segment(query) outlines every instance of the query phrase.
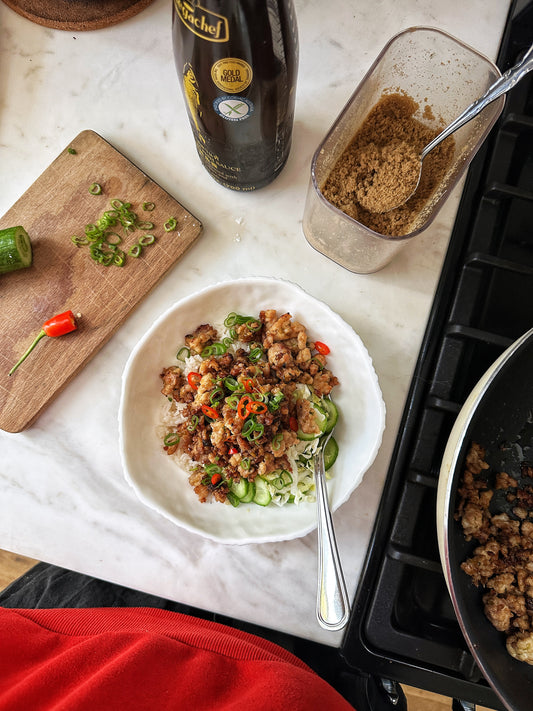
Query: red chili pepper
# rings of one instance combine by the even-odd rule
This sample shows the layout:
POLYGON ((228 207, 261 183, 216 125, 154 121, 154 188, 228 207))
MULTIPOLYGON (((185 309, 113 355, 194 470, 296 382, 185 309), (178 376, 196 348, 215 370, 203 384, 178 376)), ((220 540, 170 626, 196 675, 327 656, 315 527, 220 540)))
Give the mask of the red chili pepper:
POLYGON ((77 329, 77 324, 73 311, 69 310, 57 315, 48 320, 43 324, 42 329, 24 354, 9 372, 10 376, 26 358, 31 352, 39 341, 45 336, 56 337, 64 335, 77 329))
POLYGON ((299 429, 298 422, 297 418, 292 416, 289 419, 289 426, 292 431, 296 431, 299 429))
POLYGON ((318 353, 322 355, 328 355, 330 352, 330 348, 324 343, 316 340, 315 344, 315 348, 318 353))
POLYGON ((240 418, 244 420, 250 414, 247 410, 247 406, 251 399, 248 395, 243 395, 240 399, 237 408, 237 413, 240 418))
POLYGON ((207 416, 212 419, 216 419, 219 417, 219 413, 214 408, 207 405, 202 405, 201 409, 203 413, 207 416))
POLYGON ((246 411, 250 414, 261 414, 266 412, 268 408, 264 403, 257 401, 252 400, 247 403, 246 407, 246 411))
POLYGON ((222 480, 222 477, 220 473, 216 473, 212 475, 211 480, 211 484, 215 486, 222 480))
POLYGON ((245 389, 247 393, 252 393, 255 387, 255 384, 253 379, 252 378, 248 378, 243 380, 243 384, 245 389))
POLYGON ((192 389, 197 390, 201 379, 201 374, 197 372, 191 372, 187 375, 187 379, 188 383, 192 389))
POLYGON ((232 446, 233 447, 230 447, 228 451, 229 455, 233 455, 238 453, 238 449, 236 447, 232 446))

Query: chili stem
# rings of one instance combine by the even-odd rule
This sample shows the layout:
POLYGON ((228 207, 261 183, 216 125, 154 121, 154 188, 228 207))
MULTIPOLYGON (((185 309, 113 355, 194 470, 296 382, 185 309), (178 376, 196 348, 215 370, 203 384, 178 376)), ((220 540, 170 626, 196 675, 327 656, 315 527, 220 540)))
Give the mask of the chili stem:
POLYGON ((44 330, 41 330, 35 339, 27 350, 9 372, 8 375, 11 375, 27 357, 35 347, 37 344, 46 334, 44 330))

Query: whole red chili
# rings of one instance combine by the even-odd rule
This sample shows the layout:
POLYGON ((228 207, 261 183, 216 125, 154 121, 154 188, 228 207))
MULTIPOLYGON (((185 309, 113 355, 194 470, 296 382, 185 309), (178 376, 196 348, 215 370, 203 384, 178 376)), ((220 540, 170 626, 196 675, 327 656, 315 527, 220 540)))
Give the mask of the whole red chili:
POLYGON ((315 348, 318 353, 322 355, 328 355, 330 352, 330 348, 324 343, 316 340, 315 344, 315 348))
POLYGON ((45 336, 56 337, 64 335, 77 329, 77 324, 73 311, 69 310, 51 318, 44 323, 41 330, 30 346, 19 360, 9 372, 9 376, 13 373, 32 351, 40 340, 45 336))

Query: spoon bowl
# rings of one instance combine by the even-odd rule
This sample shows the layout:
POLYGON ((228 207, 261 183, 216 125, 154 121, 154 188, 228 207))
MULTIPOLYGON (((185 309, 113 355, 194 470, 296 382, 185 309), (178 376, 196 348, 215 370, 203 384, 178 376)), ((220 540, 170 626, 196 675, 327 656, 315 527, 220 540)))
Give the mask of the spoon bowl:
POLYGON ((377 166, 364 194, 359 201, 362 206, 374 213, 385 213, 404 205, 416 192, 420 183, 423 161, 430 152, 458 129, 470 121, 491 103, 514 87, 523 77, 533 69, 533 44, 519 62, 508 70, 488 88, 484 95, 470 105, 426 146, 418 156, 411 145, 403 142, 395 155, 391 150, 392 143, 381 148, 381 155, 377 162, 377 166))

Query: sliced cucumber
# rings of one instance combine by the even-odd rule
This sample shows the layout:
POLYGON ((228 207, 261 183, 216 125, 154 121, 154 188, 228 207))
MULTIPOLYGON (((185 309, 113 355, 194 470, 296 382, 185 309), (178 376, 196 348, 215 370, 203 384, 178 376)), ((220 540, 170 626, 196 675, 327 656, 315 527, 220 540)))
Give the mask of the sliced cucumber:
POLYGON ((327 424, 328 420, 326 411, 320 406, 310 400, 311 407, 313 408, 315 422, 318 429, 318 432, 309 433, 305 432, 299 427, 297 431, 297 435, 300 440, 306 441, 310 441, 322 435, 327 424))
POLYGON ((239 506, 240 502, 239 498, 231 491, 229 491, 227 495, 227 497, 233 507, 235 507, 239 506))
POLYGON ((243 498, 247 496, 250 482, 242 476, 237 483, 234 479, 231 484, 231 490, 235 495, 238 499, 242 500, 243 498))
POLYGON ((241 503, 249 503, 253 501, 255 494, 255 486, 254 482, 249 481, 248 484, 248 490, 245 496, 240 499, 241 503))
POLYGON ((0 274, 9 272, 28 267, 32 264, 32 249, 30 239, 25 229, 21 225, 1 230, 0 231, 0 274))
POLYGON ((324 452, 324 467, 326 471, 332 467, 336 460, 338 455, 339 449, 338 445, 336 441, 333 437, 330 437, 325 447, 324 452))
POLYGON ((324 399, 321 404, 325 411, 326 415, 326 424, 323 432, 327 433, 331 432, 336 425, 338 420, 338 409, 334 402, 328 399, 324 399))
POLYGON ((253 498, 253 502, 261 506, 267 506, 271 501, 271 497, 266 480, 257 475, 254 481, 255 485, 255 493, 253 498))

